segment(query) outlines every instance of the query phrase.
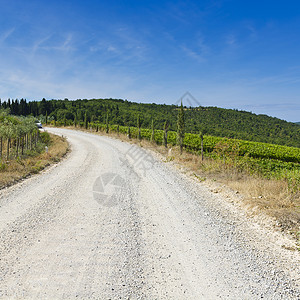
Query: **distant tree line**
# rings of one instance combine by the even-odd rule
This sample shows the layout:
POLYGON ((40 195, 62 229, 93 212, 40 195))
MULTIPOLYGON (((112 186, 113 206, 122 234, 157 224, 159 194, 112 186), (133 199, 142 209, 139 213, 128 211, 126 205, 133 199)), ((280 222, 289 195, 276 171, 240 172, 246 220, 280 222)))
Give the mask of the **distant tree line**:
MULTIPOLYGON (((175 105, 136 103, 120 99, 100 99, 56 100, 26 101, 26 99, 9 99, 5 101, 0 101, 0 108, 9 108, 12 115, 32 116, 49 121, 61 122, 65 124, 85 122, 87 124, 91 122, 96 122, 104 124, 108 123, 123 126, 137 126, 137 121, 139 117, 139 127, 144 128, 164 129, 166 125, 168 130, 177 131, 177 123, 179 106, 175 105)), ((214 136, 232 138, 292 146, 300 147, 300 128, 298 124, 292 123, 265 115, 257 115, 250 112, 212 107, 203 107, 201 106, 194 108, 184 106, 185 132, 196 133, 202 132, 214 136)))

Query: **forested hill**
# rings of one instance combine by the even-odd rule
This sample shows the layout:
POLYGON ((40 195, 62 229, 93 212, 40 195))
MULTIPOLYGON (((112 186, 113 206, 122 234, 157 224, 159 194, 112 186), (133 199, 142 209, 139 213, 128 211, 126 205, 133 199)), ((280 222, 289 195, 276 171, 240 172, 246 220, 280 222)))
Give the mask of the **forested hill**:
MULTIPOLYGON (((170 130, 176 130, 178 107, 174 105, 148 104, 130 102, 126 100, 116 99, 67 100, 47 100, 27 102, 25 99, 19 100, 11 100, 0 103, 3 108, 10 108, 12 114, 21 115, 27 115, 31 114, 35 116, 48 115, 48 121, 53 119, 57 121, 68 120, 72 121, 76 118, 77 122, 83 121, 86 115, 89 122, 96 122, 105 123, 108 114, 109 123, 114 124, 136 126, 138 114, 142 121, 142 127, 150 128, 153 118, 156 129, 162 129, 165 121, 168 121, 170 125, 170 130)), ((210 135, 256 141, 300 147, 300 128, 298 124, 288 122, 275 118, 264 115, 257 115, 249 112, 213 107, 205 107, 189 108, 185 107, 185 114, 186 132, 191 132, 196 133, 203 129, 210 135)))

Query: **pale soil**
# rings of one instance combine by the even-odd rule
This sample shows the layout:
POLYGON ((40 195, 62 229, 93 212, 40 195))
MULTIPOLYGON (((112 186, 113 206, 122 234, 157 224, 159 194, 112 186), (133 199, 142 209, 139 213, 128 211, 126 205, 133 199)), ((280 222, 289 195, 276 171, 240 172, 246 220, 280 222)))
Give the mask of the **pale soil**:
POLYGON ((292 241, 280 234, 267 229, 256 222, 234 203, 233 193, 226 199, 221 192, 212 192, 216 187, 209 187, 181 173, 171 164, 163 162, 154 154, 121 141, 79 132, 62 129, 48 129, 68 137, 72 150, 67 159, 39 175, 0 192, 0 298, 55 299, 169 299, 279 299, 300 299, 299 277, 300 257, 299 252, 284 249, 282 245, 290 246, 292 241), (104 185, 112 178, 114 185, 104 185))

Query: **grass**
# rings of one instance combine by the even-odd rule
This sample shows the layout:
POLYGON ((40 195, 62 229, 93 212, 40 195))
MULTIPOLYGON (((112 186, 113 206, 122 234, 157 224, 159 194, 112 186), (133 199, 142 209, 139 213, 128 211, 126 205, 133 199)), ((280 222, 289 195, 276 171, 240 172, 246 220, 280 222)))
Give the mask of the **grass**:
POLYGON ((63 156, 68 152, 69 146, 65 138, 55 135, 50 134, 50 138, 48 148, 48 154, 44 150, 40 152, 34 151, 29 152, 21 159, 12 159, 8 161, 0 161, 0 189, 11 185, 33 174, 39 173, 43 169, 52 164, 60 161, 63 156))

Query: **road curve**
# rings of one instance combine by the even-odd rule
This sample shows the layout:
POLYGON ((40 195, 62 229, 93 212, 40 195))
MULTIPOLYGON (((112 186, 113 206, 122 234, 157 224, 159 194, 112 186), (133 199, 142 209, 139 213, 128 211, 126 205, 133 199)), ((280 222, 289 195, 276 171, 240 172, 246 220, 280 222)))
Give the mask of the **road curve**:
POLYGON ((181 175, 167 165, 152 157, 148 151, 120 141, 86 133, 60 129, 48 130, 66 136, 71 144, 72 151, 64 161, 41 174, 0 192, 0 298, 53 299, 264 299, 300 299, 299 278, 299 256, 297 252, 276 250, 276 245, 259 227, 249 223, 247 217, 236 212, 232 205, 211 193, 203 186, 181 175))

